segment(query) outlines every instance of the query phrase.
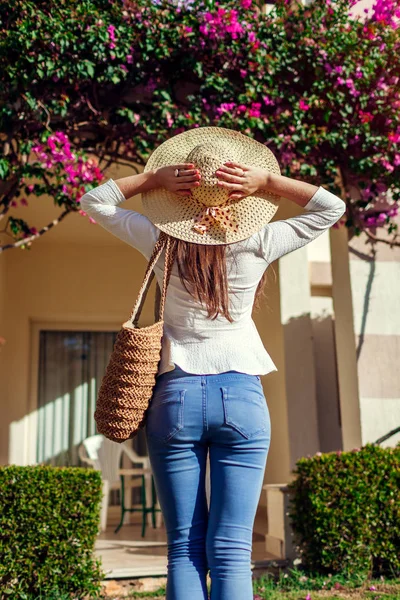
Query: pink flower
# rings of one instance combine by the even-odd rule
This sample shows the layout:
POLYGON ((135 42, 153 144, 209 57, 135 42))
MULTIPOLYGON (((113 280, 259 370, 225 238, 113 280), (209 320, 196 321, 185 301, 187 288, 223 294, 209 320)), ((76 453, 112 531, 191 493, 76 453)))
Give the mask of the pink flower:
POLYGON ((193 28, 188 26, 185 26, 185 31, 186 33, 190 33, 193 32, 193 28))
POLYGON ((338 77, 337 80, 336 80, 339 85, 343 85, 345 82, 345 81, 342 77, 338 77))
POLYGON ((369 587, 369 591, 376 591, 376 587, 372 585, 372 586, 369 587))
POLYGON ((253 31, 249 32, 248 36, 249 42, 253 43, 254 41, 255 43, 256 37, 255 33, 256 32, 253 31))
POLYGON ((133 56, 134 55, 130 54, 126 56, 126 61, 128 64, 132 64, 133 62, 133 56))
POLYGON ((311 595, 308 593, 305 598, 305 600, 312 600, 311 595))
POLYGON ((264 95, 263 98, 264 103, 268 106, 269 105, 274 105, 274 101, 267 95, 264 95))
POLYGON ((28 202, 27 202, 26 198, 22 198, 20 201, 21 206, 28 206, 28 202))
POLYGON ((219 115, 223 115, 222 114, 227 112, 229 113, 235 108, 236 104, 234 103, 222 103, 216 110, 219 115))
POLYGON ((343 73, 343 67, 339 66, 336 66, 334 69, 336 73, 341 74, 343 73))
POLYGON ((389 172, 393 172, 394 171, 394 167, 390 162, 386 160, 382 160, 381 163, 389 172))
POLYGON ((242 8, 247 9, 249 9, 250 8, 252 4, 252 0, 241 0, 241 4, 242 8))
POLYGON ((334 587, 334 588, 338 590, 341 589, 342 589, 343 586, 339 582, 335 582, 334 587))
POLYGON ((240 69, 240 74, 242 78, 245 78, 247 75, 247 71, 244 69, 240 69))
POLYGON ((238 114, 243 113, 245 113, 247 109, 246 105, 242 105, 244 104, 237 106, 237 112, 238 114))
POLYGON ((248 113, 250 117, 254 117, 256 118, 260 117, 261 113, 260 111, 261 107, 261 103, 252 103, 251 107, 249 108, 248 113))
POLYGON ((300 99, 299 104, 300 111, 301 110, 306 111, 310 109, 310 105, 309 105, 304 101, 306 100, 300 99))
POLYGON ((358 114, 362 123, 368 123, 372 121, 374 117, 370 112, 365 112, 361 110, 360 110, 358 114))
POLYGON ((372 7, 373 13, 372 11, 371 20, 378 22, 383 25, 386 25, 394 29, 398 29, 399 25, 398 19, 400 15, 400 10, 398 4, 395 0, 376 0, 372 7))
POLYGON ((115 26, 113 25, 109 25, 107 29, 107 31, 109 35, 110 39, 114 41, 115 39, 115 26))
POLYGON ((244 32, 244 28, 238 20, 238 11, 233 9, 227 10, 225 8, 219 7, 216 12, 207 12, 204 14, 204 18, 207 24, 200 24, 200 32, 204 35, 206 35, 212 39, 216 39, 223 36, 228 33, 231 35, 232 39, 236 39, 238 35, 244 32))

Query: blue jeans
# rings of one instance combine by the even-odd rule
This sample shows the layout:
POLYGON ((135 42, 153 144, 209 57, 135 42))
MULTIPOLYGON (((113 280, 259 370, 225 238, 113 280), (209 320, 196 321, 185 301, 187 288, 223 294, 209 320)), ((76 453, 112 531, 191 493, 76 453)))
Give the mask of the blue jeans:
POLYGON ((270 440, 270 415, 259 376, 232 371, 219 374, 194 375, 177 368, 158 377, 148 411, 145 431, 150 462, 153 472, 155 485, 166 528, 168 549, 168 563, 166 600, 207 600, 206 576, 209 569, 211 581, 211 600, 253 600, 251 564, 252 534, 257 507, 260 498, 270 440), (210 458, 210 506, 207 505, 205 482, 207 452, 210 458))

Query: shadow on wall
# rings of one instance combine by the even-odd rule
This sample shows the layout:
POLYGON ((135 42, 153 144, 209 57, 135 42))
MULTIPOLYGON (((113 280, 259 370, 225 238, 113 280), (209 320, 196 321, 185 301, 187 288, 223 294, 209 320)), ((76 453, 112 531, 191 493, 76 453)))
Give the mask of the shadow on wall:
POLYGON ((301 456, 313 455, 317 452, 328 452, 342 449, 342 439, 335 344, 334 321, 332 315, 328 314, 312 317, 307 313, 296 317, 292 317, 283 325, 284 349, 284 365, 290 447, 291 468, 294 468, 296 462, 301 456))

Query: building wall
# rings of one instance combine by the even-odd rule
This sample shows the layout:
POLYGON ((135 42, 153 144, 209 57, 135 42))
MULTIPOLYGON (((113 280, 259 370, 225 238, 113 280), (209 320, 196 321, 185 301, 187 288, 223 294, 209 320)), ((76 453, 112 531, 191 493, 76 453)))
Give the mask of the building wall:
POLYGON ((325 452, 342 449, 342 437, 340 417, 340 408, 336 354, 335 329, 335 318, 332 295, 332 281, 331 252, 329 231, 327 231, 307 246, 307 251, 309 263, 309 274, 311 290, 311 314, 317 397, 318 425, 320 445, 320 451, 325 452))
MULTIPOLYGON (((383 243, 376 246, 376 256, 372 257, 370 245, 366 244, 366 236, 362 235, 349 241, 351 285, 354 313, 354 326, 356 337, 357 368, 359 385, 362 443, 372 442, 396 427, 400 426, 400 314, 399 310, 400 292, 400 247, 391 248, 383 243)), ((400 441, 400 433, 388 440, 382 445, 394 445, 400 441)))

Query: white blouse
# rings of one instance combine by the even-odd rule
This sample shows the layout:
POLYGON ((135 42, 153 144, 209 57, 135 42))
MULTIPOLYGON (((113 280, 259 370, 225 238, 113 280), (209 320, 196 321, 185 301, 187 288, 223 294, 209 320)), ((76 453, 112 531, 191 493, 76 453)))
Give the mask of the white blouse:
MULTIPOLYGON (((320 186, 304 208, 304 213, 288 219, 269 223, 249 238, 226 246, 228 282, 230 291, 230 313, 235 322, 230 322, 220 315, 214 320, 207 319, 207 310, 196 302, 180 282, 176 263, 173 265, 164 308, 164 330, 158 375, 173 370, 177 364, 185 371, 196 374, 214 374, 232 370, 257 375, 262 375, 278 370, 263 344, 252 318, 253 301, 258 284, 264 272, 272 262, 315 239, 339 220, 345 211, 345 203, 338 197, 320 186)), ((110 178, 106 183, 102 184, 83 195, 81 199, 81 208, 105 229, 138 250, 148 261, 160 232, 147 217, 133 210, 118 207, 126 199, 115 182, 110 178)), ((164 250, 154 268, 155 276, 160 286, 162 286, 164 260, 164 250)))

